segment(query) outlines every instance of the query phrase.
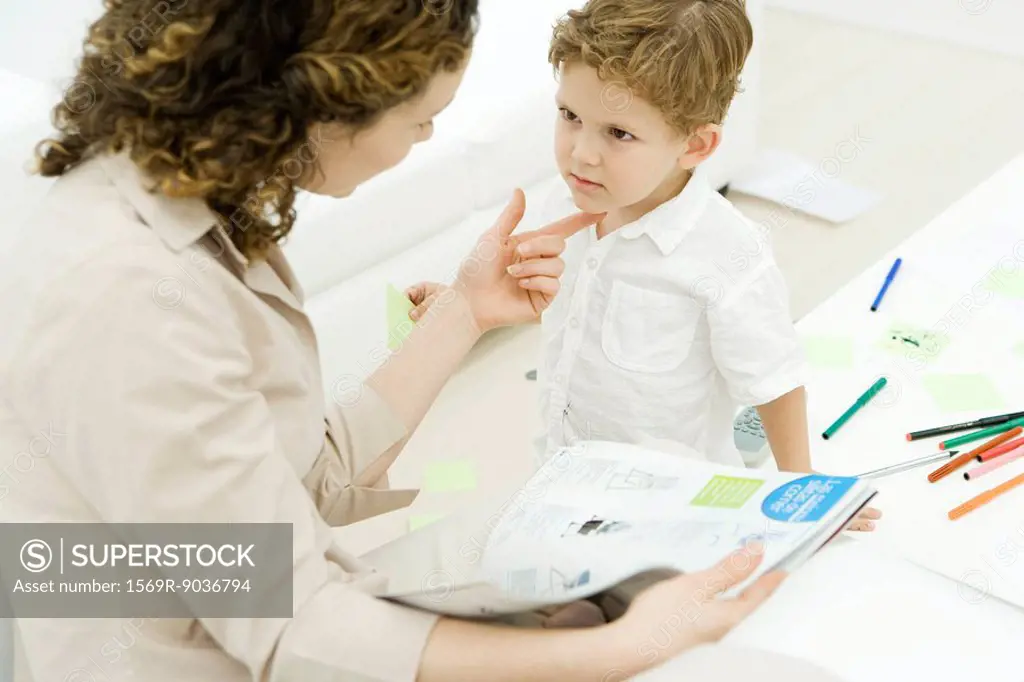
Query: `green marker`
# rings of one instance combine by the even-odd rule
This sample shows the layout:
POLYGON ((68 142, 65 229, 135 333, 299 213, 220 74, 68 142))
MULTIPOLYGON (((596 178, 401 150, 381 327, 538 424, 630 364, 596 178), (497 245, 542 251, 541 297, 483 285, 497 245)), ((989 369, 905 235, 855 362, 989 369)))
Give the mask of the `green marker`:
POLYGON ((846 422, 857 412, 867 404, 887 383, 887 379, 883 377, 877 381, 863 394, 859 397, 853 405, 836 420, 833 424, 828 427, 822 435, 823 439, 827 440, 846 422))
POLYGON ((963 444, 986 438, 990 436, 995 436, 1005 432, 1018 426, 1024 426, 1024 418, 1020 418, 1002 424, 978 431, 945 441, 939 444, 940 450, 945 450, 959 446, 963 444))

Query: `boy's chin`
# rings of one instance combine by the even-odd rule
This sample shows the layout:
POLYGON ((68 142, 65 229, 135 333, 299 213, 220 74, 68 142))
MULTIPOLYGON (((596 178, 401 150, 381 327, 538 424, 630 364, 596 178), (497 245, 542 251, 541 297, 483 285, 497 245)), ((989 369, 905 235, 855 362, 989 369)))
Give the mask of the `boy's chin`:
POLYGON ((570 189, 573 201, 575 205, 580 211, 590 213, 601 213, 606 212, 612 207, 607 200, 601 200, 593 196, 570 189))

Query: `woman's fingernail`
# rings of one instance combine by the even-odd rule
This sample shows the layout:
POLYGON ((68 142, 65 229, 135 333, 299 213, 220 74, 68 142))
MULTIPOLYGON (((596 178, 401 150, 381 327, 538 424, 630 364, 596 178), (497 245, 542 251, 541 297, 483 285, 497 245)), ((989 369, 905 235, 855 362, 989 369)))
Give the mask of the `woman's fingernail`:
POLYGON ((522 272, 522 267, 519 265, 510 265, 507 269, 508 274, 515 276, 522 272))
POLYGON ((409 313, 409 315, 410 319, 414 321, 418 319, 419 315, 418 310, 414 309, 409 313))
POLYGON ((531 282, 532 281, 528 278, 524 279, 519 280, 519 285, 523 288, 528 288, 531 282))

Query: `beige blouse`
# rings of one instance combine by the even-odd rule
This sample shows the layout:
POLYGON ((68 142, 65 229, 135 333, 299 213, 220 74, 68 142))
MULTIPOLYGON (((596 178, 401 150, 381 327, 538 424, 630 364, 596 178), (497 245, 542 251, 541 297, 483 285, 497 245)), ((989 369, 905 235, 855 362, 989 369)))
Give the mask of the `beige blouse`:
POLYGON ((387 480, 371 481, 361 475, 377 457, 407 437, 406 429, 384 401, 366 385, 353 406, 325 405, 314 330, 302 308, 302 294, 280 251, 274 250, 266 262, 248 263, 201 201, 171 199, 147 192, 135 164, 122 156, 90 160, 58 180, 30 224, 13 227, 23 233, 0 272, 0 464, 5 467, 0 522, 288 522, 294 527, 294 616, 290 619, 221 619, 133 621, 19 619, 17 628, 33 680, 266 681, 414 682, 421 652, 437 618, 368 596, 382 579, 334 543, 330 529, 410 504, 417 491, 387 489, 387 480), (33 439, 48 432, 51 447, 14 461, 33 439), (109 653, 113 636, 120 644, 116 661, 109 653))

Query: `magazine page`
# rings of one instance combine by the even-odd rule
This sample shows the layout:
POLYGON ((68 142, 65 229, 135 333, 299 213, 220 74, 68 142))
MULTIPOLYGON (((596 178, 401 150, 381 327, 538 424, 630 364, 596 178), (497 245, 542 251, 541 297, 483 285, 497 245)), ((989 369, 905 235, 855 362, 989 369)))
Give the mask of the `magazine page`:
POLYGON ((853 478, 800 475, 727 467, 628 445, 590 441, 564 449, 495 508, 468 510, 402 537, 362 557, 388 578, 378 595, 431 611, 465 617, 483 617, 520 612, 589 597, 641 574, 698 571, 709 568, 750 539, 760 539, 765 545, 766 557, 753 579, 780 563, 790 569, 812 553, 863 504, 871 488, 853 478))
POLYGON ((657 569, 691 572, 707 569, 750 540, 758 539, 765 545, 765 559, 751 581, 805 547, 862 501, 861 484, 854 478, 803 475, 730 468, 626 445, 589 441, 562 450, 531 479, 532 502, 507 510, 489 536, 482 562, 483 578, 501 587, 512 599, 570 601, 608 588, 636 574, 657 569))

